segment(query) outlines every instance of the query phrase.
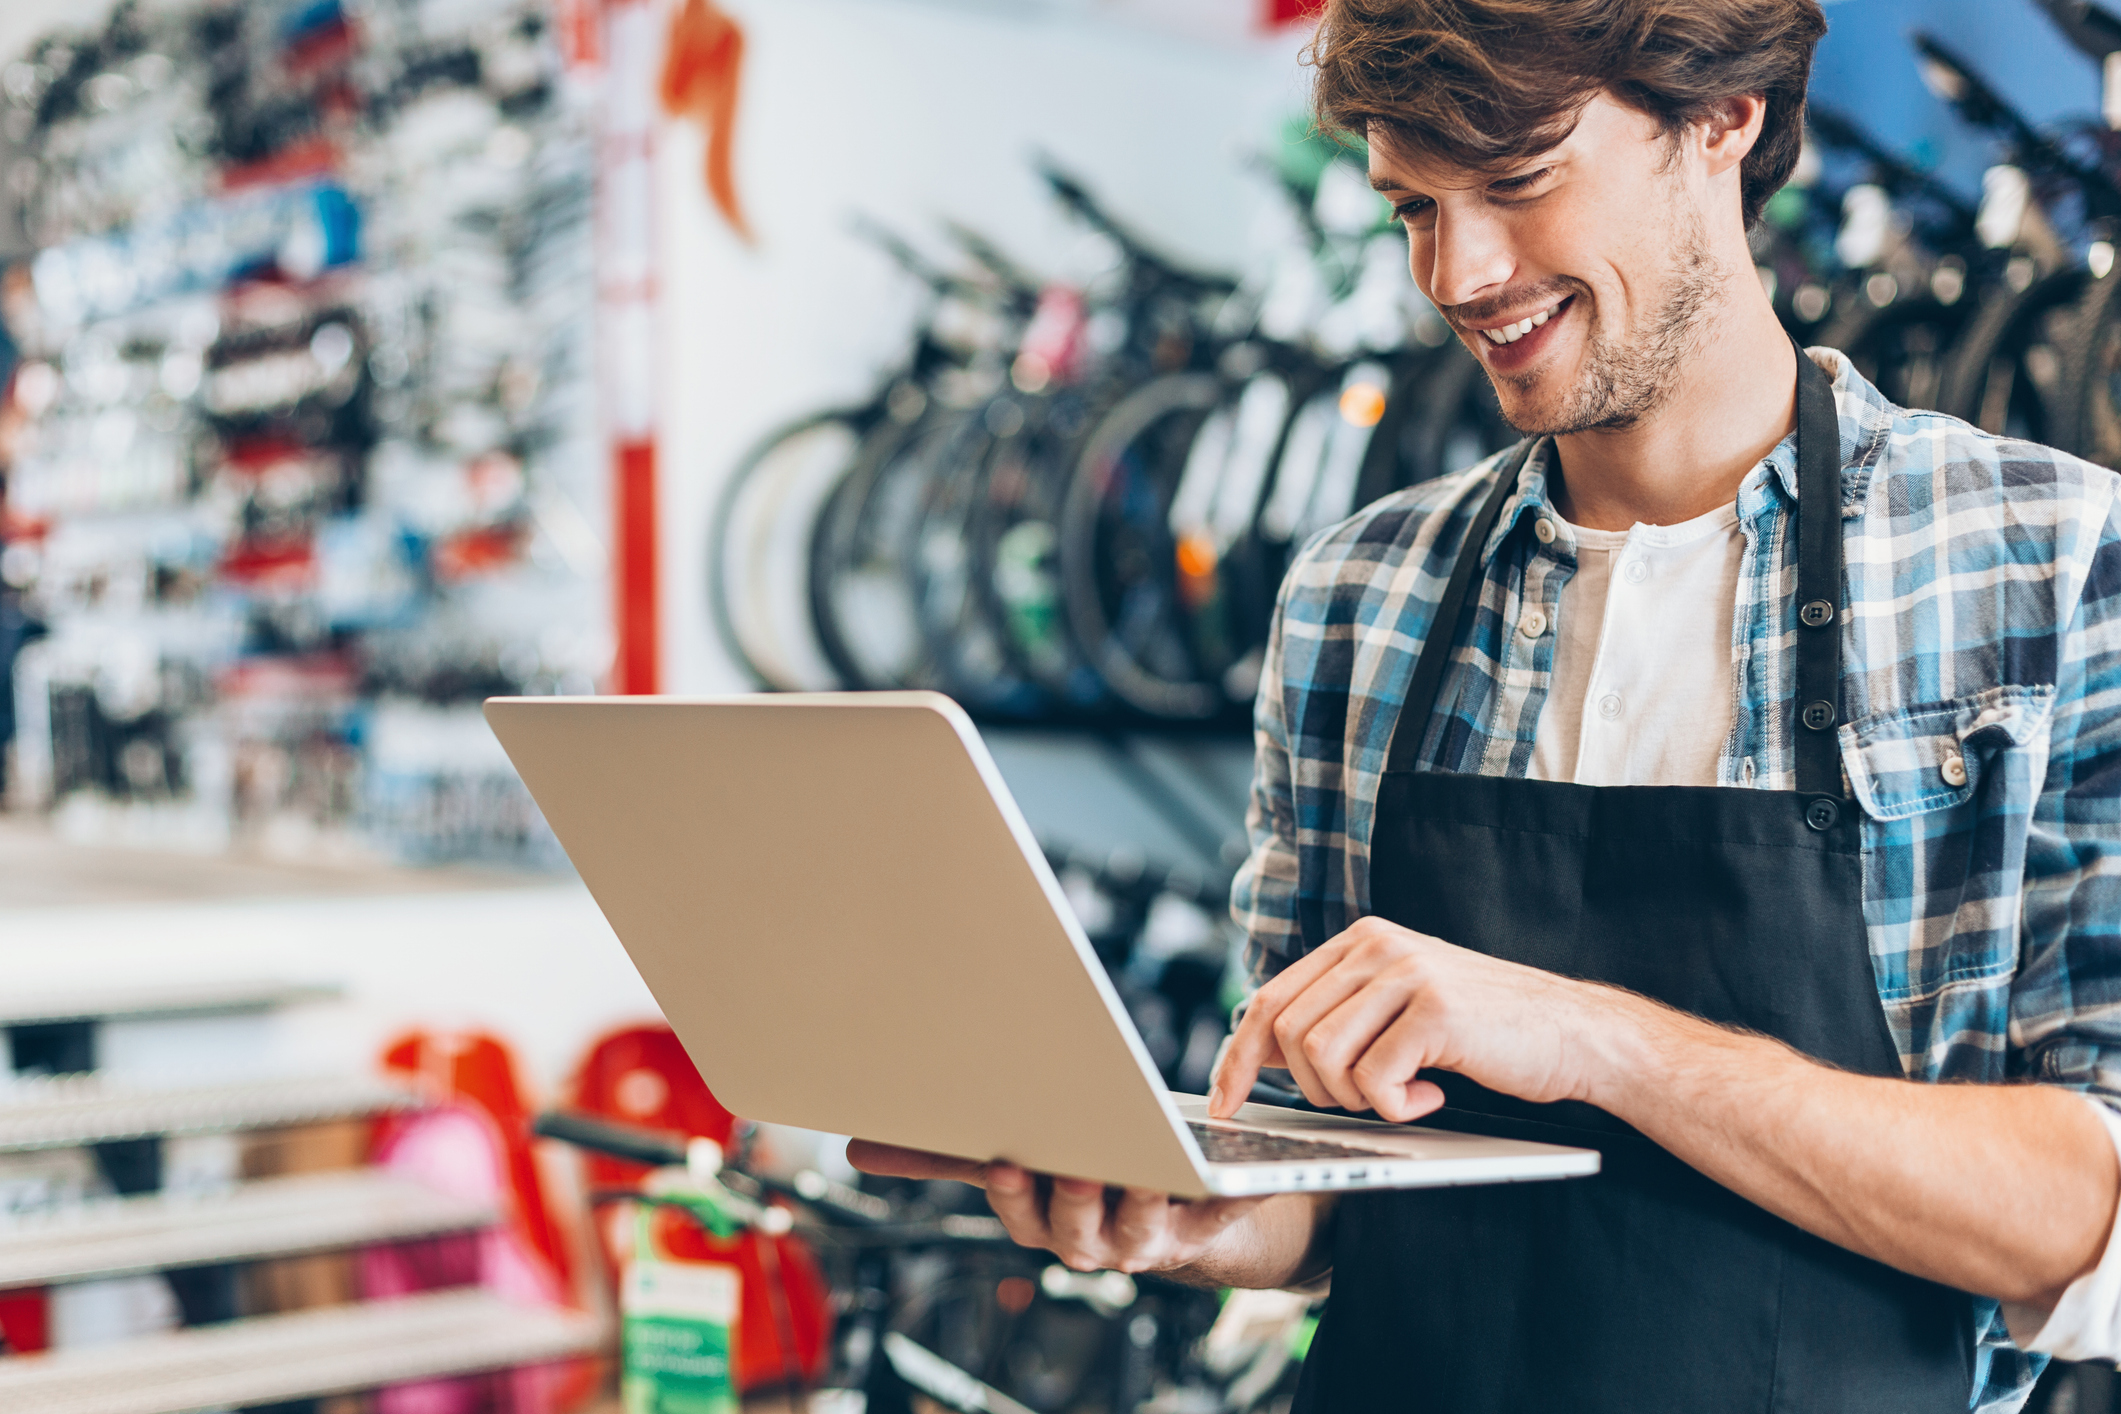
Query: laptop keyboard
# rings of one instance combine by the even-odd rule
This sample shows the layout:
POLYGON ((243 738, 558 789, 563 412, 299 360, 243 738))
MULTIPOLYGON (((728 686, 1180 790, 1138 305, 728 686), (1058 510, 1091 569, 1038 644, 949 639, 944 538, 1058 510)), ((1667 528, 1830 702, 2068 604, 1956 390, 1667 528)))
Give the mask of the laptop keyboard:
POLYGON ((1209 1163, 1245 1163, 1402 1157, 1388 1152, 1256 1131, 1228 1129, 1190 1121, 1189 1127, 1209 1163))

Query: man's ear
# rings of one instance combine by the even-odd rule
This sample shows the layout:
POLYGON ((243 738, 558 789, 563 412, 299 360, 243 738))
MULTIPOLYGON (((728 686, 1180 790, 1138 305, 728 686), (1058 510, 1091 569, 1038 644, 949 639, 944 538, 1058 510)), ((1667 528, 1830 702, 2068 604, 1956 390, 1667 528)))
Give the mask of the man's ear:
POLYGON ((1698 139, 1711 176, 1716 176, 1738 166, 1758 141, 1767 111, 1767 104, 1764 95, 1736 95, 1724 100, 1699 126, 1698 139))

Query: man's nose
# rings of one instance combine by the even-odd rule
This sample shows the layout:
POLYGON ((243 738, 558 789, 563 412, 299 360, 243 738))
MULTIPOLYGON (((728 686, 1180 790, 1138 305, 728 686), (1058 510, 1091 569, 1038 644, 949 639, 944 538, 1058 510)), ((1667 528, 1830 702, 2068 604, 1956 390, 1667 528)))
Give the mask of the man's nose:
MULTIPOLYGON (((1434 303, 1443 307, 1461 305, 1504 288, 1514 274, 1515 263, 1504 229, 1487 212, 1462 210, 1450 213, 1438 212, 1424 252, 1417 241, 1414 251, 1415 261, 1427 260, 1427 294, 1434 303)), ((1418 279, 1424 273, 1417 262, 1415 273, 1418 279)))

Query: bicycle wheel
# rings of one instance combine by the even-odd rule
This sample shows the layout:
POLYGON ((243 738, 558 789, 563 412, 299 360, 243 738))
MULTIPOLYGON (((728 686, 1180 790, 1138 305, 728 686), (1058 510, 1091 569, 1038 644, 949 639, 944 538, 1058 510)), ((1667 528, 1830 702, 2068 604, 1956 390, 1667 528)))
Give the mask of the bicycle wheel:
POLYGON ((875 414, 863 409, 816 414, 767 436, 733 469, 718 499, 709 529, 709 598, 716 629, 731 657, 765 687, 778 690, 826 690, 845 686, 818 641, 810 608, 809 549, 814 522, 851 466, 875 414))
MULTIPOLYGON (((1228 711, 1232 701, 1217 678, 1234 661, 1229 644, 1216 630, 1217 567, 1196 540, 1181 541, 1176 524, 1214 527, 1219 504, 1244 505, 1248 525, 1272 455, 1251 458, 1244 434, 1271 424, 1277 441, 1286 422, 1287 392, 1277 413, 1271 392, 1255 393, 1249 418, 1241 396, 1234 407, 1224 407, 1227 384, 1211 374, 1171 374, 1120 400, 1086 443, 1062 504, 1060 562, 1069 626, 1080 648, 1118 698, 1146 715, 1175 720, 1202 720, 1228 711)), ((1246 387, 1271 388, 1257 379, 1246 387)))
POLYGON ((817 521, 809 554, 810 606, 821 645, 852 688, 867 690, 940 686, 938 675, 927 651, 908 574, 928 482, 937 473, 965 415, 960 411, 933 404, 911 423, 887 424, 866 442, 852 472, 837 489, 817 521))
POLYGON ((2069 306, 2079 298, 2090 272, 2073 266, 2034 280, 2018 292, 1998 286, 1982 299, 1947 361, 1938 397, 1938 408, 1993 433, 2046 443, 2062 420, 2058 400, 2062 385, 2062 342, 2069 306))
POLYGON ((1394 381, 1392 371, 1379 360, 1365 358, 1328 373, 1292 422, 1259 522, 1262 537, 1271 545, 1291 549, 1317 531, 1343 520, 1356 509, 1371 445, 1384 420, 1394 381))
POLYGON ((2072 316, 2063 343, 2062 395, 2058 400, 2061 414, 2056 445, 2107 467, 2121 469, 2121 301, 2114 296, 2121 280, 2111 268, 2107 274, 2088 283, 2072 316))
POLYGON ((1014 396, 1002 395, 961 421, 923 488, 912 552, 903 563, 927 659, 934 667, 941 688, 975 711, 1022 717, 1040 715, 1050 700, 1037 684, 1016 670, 997 624, 984 612, 977 588, 972 525, 998 439, 1020 428, 1024 415, 1014 396))
POLYGON ((1067 630, 1059 560, 1059 520, 1070 473, 1086 435, 1095 426, 1091 393, 1068 388, 1057 393, 1025 398, 1023 425, 997 441, 971 517, 972 585, 979 607, 1016 671, 1039 685, 1069 712, 1093 713, 1110 704, 1110 694, 1067 630))
POLYGON ((1907 408, 1939 408, 1947 360, 1973 312, 1976 301, 1961 299, 1949 305, 1926 295, 1878 307, 1864 299, 1832 322, 1814 342, 1839 350, 1850 359, 1858 371, 1892 401, 1907 408))
POLYGON ((1416 381, 1397 449, 1399 460, 1397 485, 1408 486, 1471 467, 1485 457, 1518 441, 1520 435, 1505 419, 1484 368, 1477 357, 1455 341, 1440 348, 1416 381))

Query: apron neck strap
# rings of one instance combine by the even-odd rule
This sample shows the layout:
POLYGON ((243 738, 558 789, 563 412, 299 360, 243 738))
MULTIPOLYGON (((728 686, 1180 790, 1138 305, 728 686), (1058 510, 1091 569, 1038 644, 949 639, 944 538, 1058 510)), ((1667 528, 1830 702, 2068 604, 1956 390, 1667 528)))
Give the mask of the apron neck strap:
MULTIPOLYGON (((1796 776, 1800 794, 1840 799, 1840 756, 1835 737, 1841 646, 1838 624, 1843 561, 1839 424, 1830 381, 1802 350, 1796 346, 1798 435, 1798 592, 1800 635, 1798 642, 1796 776)), ((1392 735, 1386 771, 1413 771, 1424 743, 1482 552, 1537 441, 1530 439, 1499 468, 1495 484, 1468 531, 1426 638, 1392 735)))
POLYGON ((1802 794, 1838 802, 1842 795, 1840 757, 1836 732, 1842 652, 1841 615, 1844 544, 1842 532, 1842 471, 1838 414, 1830 381, 1799 345, 1797 352, 1798 474, 1797 678, 1795 743, 1796 789, 1802 794))
POLYGON ((1469 528, 1424 644, 1393 732, 1387 760, 1387 771, 1413 771, 1430 721, 1471 584, 1480 567, 1483 550, 1505 504, 1516 489, 1520 474, 1538 441, 1529 438, 1499 466, 1494 486, 1469 528))

